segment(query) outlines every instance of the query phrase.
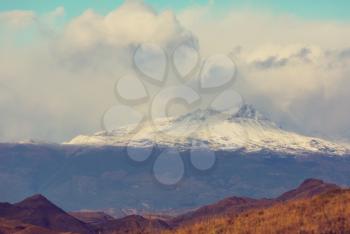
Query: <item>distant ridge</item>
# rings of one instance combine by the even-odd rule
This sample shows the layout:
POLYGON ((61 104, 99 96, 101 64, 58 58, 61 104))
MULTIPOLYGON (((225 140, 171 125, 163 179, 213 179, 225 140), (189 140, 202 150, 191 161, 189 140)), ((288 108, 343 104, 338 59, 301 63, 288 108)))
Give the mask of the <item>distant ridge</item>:
POLYGON ((116 220, 113 217, 103 212, 85 211, 80 211, 76 212, 69 212, 70 215, 78 219, 83 222, 94 226, 102 224, 112 220, 116 220))
POLYGON ((137 215, 131 215, 124 218, 108 221, 100 225, 99 231, 106 234, 113 234, 136 233, 159 233, 162 231, 171 229, 171 227, 164 221, 156 219, 147 219, 141 216, 137 215))

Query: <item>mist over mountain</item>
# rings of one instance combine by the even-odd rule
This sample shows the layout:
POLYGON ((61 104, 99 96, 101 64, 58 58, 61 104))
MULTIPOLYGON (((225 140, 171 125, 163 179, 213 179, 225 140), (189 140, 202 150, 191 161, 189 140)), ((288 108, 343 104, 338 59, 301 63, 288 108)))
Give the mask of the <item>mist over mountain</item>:
MULTIPOLYGON (((93 7, 104 8, 103 13, 76 2, 81 7, 57 6, 52 3, 45 3, 45 9, 39 9, 33 4, 31 10, 12 2, 12 11, 5 4, 0 14, 0 25, 2 35, 0 61, 0 107, 2 115, 0 126, 0 142, 18 141, 31 138, 38 140, 58 142, 66 141, 79 134, 89 134, 101 130, 101 118, 104 112, 116 102, 113 88, 118 79, 134 69, 131 61, 137 45, 151 42, 165 49, 170 49, 169 54, 180 44, 191 45, 196 48, 204 59, 213 55, 221 54, 230 55, 237 63, 239 69, 236 88, 246 100, 271 115, 271 119, 292 130, 315 136, 349 138, 349 91, 349 44, 349 27, 347 22, 331 21, 326 23, 322 21, 291 17, 286 12, 272 13, 275 9, 262 13, 248 6, 245 11, 230 4, 221 9, 225 9, 225 13, 217 13, 216 5, 223 3, 204 3, 196 7, 191 7, 175 10, 153 7, 142 1, 125 1, 106 6, 98 5, 93 7), (71 15, 72 7, 75 14, 71 15)), ((340 6, 340 10, 348 8, 340 6)))
POLYGON ((78 145, 109 145, 133 147, 149 147, 156 145, 167 147, 175 147, 184 148, 197 147, 192 143, 205 143, 206 147, 212 150, 244 150, 248 152, 257 152, 263 150, 293 154, 312 153, 342 155, 350 153, 347 145, 338 144, 318 138, 304 136, 293 132, 289 132, 281 128, 257 111, 253 106, 245 104, 238 111, 223 113, 209 109, 206 110, 198 109, 181 116, 169 118, 157 119, 150 123, 143 124, 137 132, 129 134, 134 127, 134 125, 123 127, 109 131, 100 132, 90 136, 81 135, 74 138, 65 144, 78 145))

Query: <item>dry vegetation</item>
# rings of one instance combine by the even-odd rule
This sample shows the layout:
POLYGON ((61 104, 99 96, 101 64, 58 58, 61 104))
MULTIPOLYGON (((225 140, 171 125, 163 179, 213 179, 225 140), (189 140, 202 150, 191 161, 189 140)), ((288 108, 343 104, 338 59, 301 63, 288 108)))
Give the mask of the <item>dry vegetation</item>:
POLYGON ((350 190, 339 190, 311 198, 292 201, 277 204, 269 208, 252 210, 233 217, 227 217, 215 218, 205 221, 200 222, 195 224, 182 227, 174 231, 164 233, 191 234, 203 233, 203 234, 226 233, 234 234, 239 233, 245 234, 256 233, 282 234, 295 233, 350 233, 350 190))
POLYGON ((0 219, 0 233, 3 234, 70 234, 68 233, 64 233, 52 231, 44 228, 28 224, 26 224, 16 220, 9 220, 1 218, 0 219))

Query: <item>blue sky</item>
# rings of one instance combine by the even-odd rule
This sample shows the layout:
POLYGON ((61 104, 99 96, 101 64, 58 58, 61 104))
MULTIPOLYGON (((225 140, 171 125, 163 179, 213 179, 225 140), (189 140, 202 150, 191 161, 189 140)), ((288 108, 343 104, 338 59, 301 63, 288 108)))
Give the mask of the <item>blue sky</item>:
MULTIPOLYGON (((238 8, 251 8, 256 9, 269 10, 277 14, 283 14, 285 13, 301 17, 302 18, 314 20, 327 20, 346 21, 350 20, 350 1, 346 0, 339 0, 335 1, 329 0, 320 0, 316 1, 306 0, 287 0, 283 1, 279 0, 216 0, 214 3, 216 8, 220 9, 229 9, 228 6, 234 6, 238 8)), ((82 1, 62 0, 0 0, 0 11, 19 9, 26 10, 33 10, 43 14, 59 6, 64 6, 66 10, 67 18, 73 17, 80 14, 88 8, 92 8, 101 14, 105 14, 115 8, 123 2, 123 0, 86 0, 82 1)), ((167 9, 171 9, 177 11, 195 5, 200 5, 207 4, 209 0, 178 0, 174 1, 162 0, 144 0, 158 10, 167 9)))

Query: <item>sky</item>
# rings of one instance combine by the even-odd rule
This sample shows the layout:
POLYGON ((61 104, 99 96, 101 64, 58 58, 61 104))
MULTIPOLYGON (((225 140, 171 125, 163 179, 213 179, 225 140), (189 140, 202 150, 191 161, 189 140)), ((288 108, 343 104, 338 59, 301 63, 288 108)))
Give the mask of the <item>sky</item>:
POLYGON ((167 50, 171 51, 183 44, 193 45, 204 59, 213 55, 229 55, 234 58, 238 68, 237 88, 244 99, 284 128, 310 135, 346 141, 350 140, 350 95, 348 91, 350 84, 350 2, 345 0, 331 1, 282 1, 272 0, 228 1, 224 0, 208 1, 166 1, 144 0, 114 1, 90 0, 84 1, 0 0, 0 112, 2 116, 0 124, 0 141, 16 141, 30 139, 58 142, 66 141, 80 134, 91 134, 101 130, 101 119, 106 110, 116 103, 115 86, 117 80, 132 70, 132 56, 137 45, 150 42, 167 50))
MULTIPOLYGON (((350 16, 349 12, 350 6, 350 2, 346 0, 337 0, 336 2, 329 0, 310 1, 298 0, 288 0, 284 1, 274 0, 217 0, 215 1, 210 1, 219 9, 225 9, 233 7, 238 8, 252 8, 266 10, 271 10, 278 14, 285 14, 285 13, 309 19, 338 20, 345 21, 350 20, 350 16)), ((111 10, 119 6, 123 3, 123 0, 100 0, 72 1, 66 0, 62 1, 54 0, 24 0, 0 0, 0 11, 17 10, 32 10, 40 14, 44 14, 49 11, 59 6, 64 6, 68 19, 79 15, 89 8, 93 9, 102 14, 106 14, 111 10)), ((202 5, 200 6, 206 5, 209 1, 207 0, 179 0, 175 1, 159 0, 146 0, 145 2, 151 5, 158 10, 170 9, 178 12, 191 6, 202 5)))

